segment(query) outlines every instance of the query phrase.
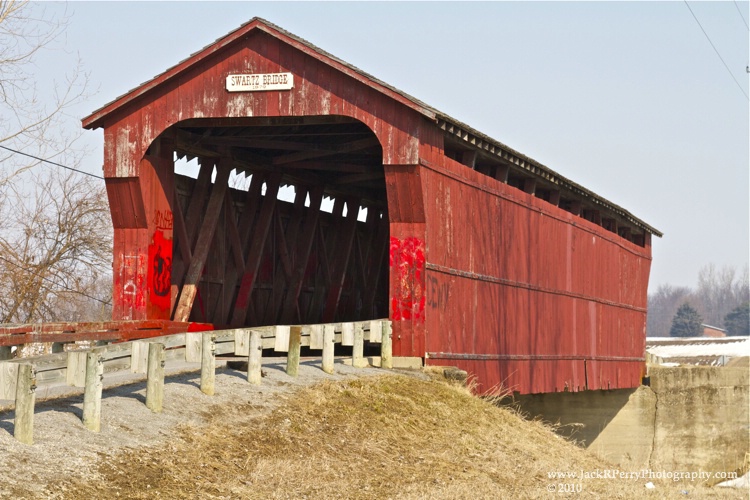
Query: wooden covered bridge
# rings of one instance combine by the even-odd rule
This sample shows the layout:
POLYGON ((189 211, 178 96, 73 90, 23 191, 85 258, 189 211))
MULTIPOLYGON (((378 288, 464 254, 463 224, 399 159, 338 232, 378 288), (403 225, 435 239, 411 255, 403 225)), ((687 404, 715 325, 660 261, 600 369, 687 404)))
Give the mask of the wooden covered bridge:
POLYGON ((422 357, 426 364, 455 365, 475 374, 485 390, 498 384, 526 393, 638 386, 644 366, 646 297, 651 257, 651 237, 660 233, 628 212, 527 157, 264 20, 256 18, 82 120, 84 128, 105 130, 104 172, 114 228, 114 320, 166 320, 212 323, 216 328, 284 324, 307 324, 391 318, 394 356, 422 357), (196 179, 175 174, 175 160, 196 158, 201 167, 196 179), (277 194, 286 186, 293 186, 294 198, 284 202, 277 194), (325 198, 333 201, 330 211, 320 209, 325 198), (247 184, 229 183, 232 172, 247 184))

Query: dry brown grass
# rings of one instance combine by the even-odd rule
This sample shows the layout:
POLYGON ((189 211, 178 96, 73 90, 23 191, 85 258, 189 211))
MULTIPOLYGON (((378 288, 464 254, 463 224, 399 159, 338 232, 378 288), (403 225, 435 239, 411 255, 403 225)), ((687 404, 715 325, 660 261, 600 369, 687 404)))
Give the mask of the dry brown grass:
POLYGON ((51 486, 47 492, 69 498, 341 498, 544 498, 566 496, 593 498, 686 498, 680 490, 687 490, 691 498, 746 496, 746 492, 724 492, 688 483, 657 483, 657 490, 645 490, 644 481, 610 480, 584 480, 581 493, 550 495, 546 485, 572 481, 549 480, 546 472, 613 468, 558 437, 540 423, 524 421, 511 411, 470 395, 466 389, 436 380, 425 380, 407 376, 384 376, 373 378, 323 383, 297 392, 270 413, 260 412, 249 404, 212 407, 207 427, 184 427, 168 448, 139 449, 102 457, 96 472, 97 480, 76 480, 51 486))

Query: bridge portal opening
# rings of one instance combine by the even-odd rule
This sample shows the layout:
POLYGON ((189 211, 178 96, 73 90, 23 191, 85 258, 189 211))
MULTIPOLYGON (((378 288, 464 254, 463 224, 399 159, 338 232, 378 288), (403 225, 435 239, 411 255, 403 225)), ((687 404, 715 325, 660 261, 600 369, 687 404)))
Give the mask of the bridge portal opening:
POLYGON ((159 177, 167 199, 172 199, 170 215, 155 216, 156 241, 160 225, 171 230, 171 258, 167 249, 168 241, 152 252, 154 294, 169 294, 172 320, 213 323, 216 327, 229 327, 357 321, 388 316, 388 263, 389 221, 381 145, 372 131, 360 121, 340 116, 192 119, 175 124, 158 137, 146 154, 170 158, 159 177), (175 160, 193 165, 193 175, 174 174, 168 179, 175 160))

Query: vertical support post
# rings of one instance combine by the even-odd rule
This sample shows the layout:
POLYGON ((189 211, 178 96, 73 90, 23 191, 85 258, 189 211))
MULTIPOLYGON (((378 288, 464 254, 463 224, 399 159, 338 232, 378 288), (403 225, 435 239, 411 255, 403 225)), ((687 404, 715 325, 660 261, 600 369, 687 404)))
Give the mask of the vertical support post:
POLYGON ((36 371, 33 365, 29 364, 21 364, 18 368, 15 404, 14 437, 21 443, 30 445, 33 444, 33 426, 35 403, 36 375, 36 371))
POLYGON ((298 301, 304 279, 305 271, 307 267, 318 224, 323 191, 322 185, 311 188, 309 193, 310 199, 310 205, 305 219, 304 228, 297 246, 293 276, 287 289, 282 308, 281 319, 284 322, 294 322, 299 318, 298 312, 298 301))
POLYGON ((85 427, 94 432, 100 432, 101 408, 101 402, 103 383, 103 364, 100 350, 94 349, 86 354, 86 362, 85 383, 82 420, 85 427))
POLYGON ((215 392, 215 346, 216 334, 213 332, 205 332, 202 337, 201 362, 201 374, 200 391, 207 395, 213 396, 215 392))
POLYGON ((261 332, 258 330, 250 330, 248 369, 248 382, 254 385, 261 385, 261 369, 262 349, 261 332))
POLYGON ((155 342, 149 344, 147 375, 146 401, 146 405, 153 413, 161 413, 163 405, 164 385, 165 348, 164 344, 155 342))
POLYGON ((352 367, 361 368, 367 366, 367 363, 364 359, 363 350, 364 352, 364 328, 363 323, 357 322, 354 326, 354 336, 352 360, 352 367))
POLYGON ((242 326, 245 322, 250 304, 251 296, 262 258, 263 251, 276 205, 281 178, 281 172, 272 172, 269 177, 266 184, 267 189, 262 202, 261 211, 258 215, 253 231, 255 235, 251 242, 235 305, 230 324, 234 326, 242 326))
POLYGON ((323 338, 322 370, 326 373, 330 374, 334 374, 334 348, 335 332, 333 323, 324 325, 323 338))
MULTIPOLYGON (((208 204, 198 236, 192 260, 185 275, 181 294, 173 316, 175 321, 188 321, 197 292, 197 286, 200 281, 210 249, 223 205, 228 183, 231 168, 227 165, 217 163, 217 176, 212 188, 208 204)), ((196 224, 194 220, 186 220, 186 224, 196 224)))
POLYGON ((346 216, 342 222, 342 226, 337 238, 332 252, 333 256, 332 262, 333 268, 331 275, 331 283, 328 291, 322 318, 323 322, 333 322, 337 316, 337 312, 352 253, 356 231, 357 217, 359 212, 360 204, 359 200, 353 199, 347 199, 346 204, 348 212, 346 216))
POLYGON ((382 331, 381 352, 381 368, 388 369, 392 369, 392 353, 391 330, 391 322, 386 320, 381 322, 382 331))
POLYGON ((289 376, 296 377, 298 373, 298 369, 300 360, 301 334, 302 327, 297 326, 292 326, 290 329, 286 372, 289 376))

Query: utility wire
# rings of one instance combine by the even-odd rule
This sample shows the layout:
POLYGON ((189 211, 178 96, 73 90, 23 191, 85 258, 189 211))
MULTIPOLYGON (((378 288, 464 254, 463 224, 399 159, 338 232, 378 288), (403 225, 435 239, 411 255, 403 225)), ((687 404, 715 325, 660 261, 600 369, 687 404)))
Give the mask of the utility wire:
POLYGON ((737 85, 741 92, 745 95, 746 99, 750 100, 750 98, 743 88, 737 80, 732 72, 711 40, 709 36, 692 10, 687 1, 688 0, 683 0, 688 9, 695 20, 698 24, 701 30, 714 50, 728 72, 737 85))
POLYGON ((734 4, 747 29, 750 31, 750 27, 749 27, 747 22, 744 17, 736 1, 737 0, 734 0, 734 4))
MULTIPOLYGON (((58 283, 43 276, 39 276, 43 280, 53 284, 54 285, 62 288, 67 291, 82 295, 86 297, 101 303, 105 305, 112 305, 112 303, 100 299, 92 296, 80 291, 72 289, 64 285, 58 283)), ((1 260, 17 268, 27 272, 35 275, 39 275, 39 272, 27 268, 16 263, 1 256, 0 255, 0 260, 1 260)))
POLYGON ((43 162, 76 172, 99 179, 104 179, 103 177, 68 166, 46 159, 40 158, 36 156, 16 150, 0 145, 0 148, 4 149, 13 153, 18 154, 32 158, 39 161, 43 162))

